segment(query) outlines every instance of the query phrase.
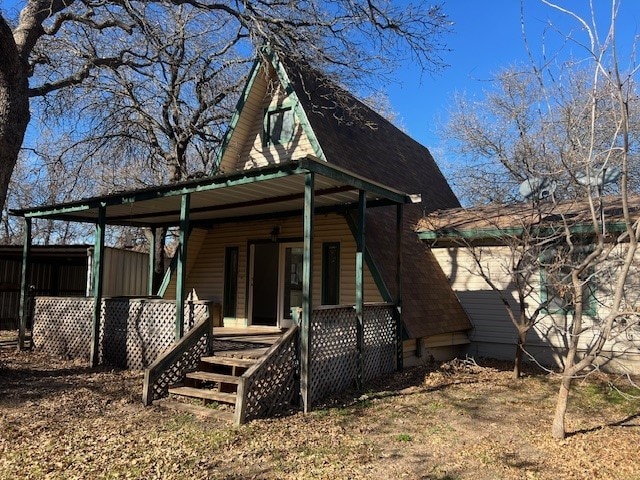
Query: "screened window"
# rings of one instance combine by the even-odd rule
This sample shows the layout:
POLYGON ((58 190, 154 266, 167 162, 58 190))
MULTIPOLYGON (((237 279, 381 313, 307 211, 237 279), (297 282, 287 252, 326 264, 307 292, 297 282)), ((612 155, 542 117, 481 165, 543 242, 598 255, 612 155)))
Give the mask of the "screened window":
POLYGON ((287 144, 293 139, 295 127, 295 118, 293 109, 290 107, 283 107, 266 111, 265 120, 265 144, 270 145, 287 144))
POLYGON ((227 247, 225 251, 224 290, 223 309, 223 317, 236 317, 237 301, 238 267, 238 247, 227 247))
POLYGON ((339 305, 340 277, 340 246, 339 242, 324 242, 322 250, 322 305, 339 305))

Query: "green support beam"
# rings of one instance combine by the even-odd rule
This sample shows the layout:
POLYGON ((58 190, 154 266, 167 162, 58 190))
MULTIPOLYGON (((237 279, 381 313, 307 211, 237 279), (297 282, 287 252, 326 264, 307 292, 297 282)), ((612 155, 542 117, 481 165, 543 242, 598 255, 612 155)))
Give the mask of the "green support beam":
POLYGON ((358 360, 356 384, 359 390, 363 385, 364 361, 363 355, 364 349, 364 320, 363 316, 364 294, 364 262, 365 240, 366 206, 366 192, 362 190, 359 193, 358 213, 356 233, 356 263, 355 280, 356 284, 355 299, 355 309, 357 321, 356 329, 356 333, 358 360))
POLYGON ((308 413, 311 409, 311 330, 310 326, 313 306, 312 295, 313 236, 314 222, 314 195, 315 173, 306 173, 305 180, 303 224, 304 236, 303 268, 302 315, 300 326, 301 376, 301 394, 304 413, 308 413))
POLYGON ((149 253, 148 278, 148 285, 147 292, 148 296, 152 296, 156 293, 154 290, 154 284, 156 253, 157 237, 156 228, 150 228, 149 253))
POLYGON ((185 287, 186 281, 187 255, 189 231, 189 220, 190 194, 183 194, 181 200, 180 222, 179 245, 178 243, 176 272, 177 276, 176 281, 176 308, 175 337, 176 341, 182 338, 184 331, 184 309, 186 297, 185 287))
POLYGON ((104 253, 105 229, 106 205, 101 205, 99 209, 95 235, 92 272, 93 276, 93 294, 94 300, 92 320, 91 339, 90 362, 91 367, 96 367, 99 363, 99 335, 101 319, 102 293, 103 289, 104 253))
POLYGON ((403 365, 402 318, 402 256, 403 230, 403 204, 398 204, 396 208, 396 297, 395 301, 396 307, 396 336, 397 358, 397 370, 402 370, 403 365))
POLYGON ((27 321, 29 314, 29 305, 30 287, 29 283, 31 275, 31 242, 32 222, 30 218, 25 218, 24 231, 24 238, 22 262, 20 297, 19 317, 20 315, 18 350, 24 350, 25 344, 27 321))

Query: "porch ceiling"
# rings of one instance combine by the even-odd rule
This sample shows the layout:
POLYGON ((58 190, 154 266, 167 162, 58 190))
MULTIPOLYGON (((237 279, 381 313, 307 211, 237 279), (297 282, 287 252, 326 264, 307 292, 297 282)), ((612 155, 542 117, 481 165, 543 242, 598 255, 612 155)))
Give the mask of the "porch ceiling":
POLYGON ((106 223, 114 225, 154 226, 177 225, 180 220, 181 196, 190 193, 190 222, 201 222, 301 212, 304 204, 305 173, 315 172, 315 208, 322 210, 358 204, 359 189, 366 191, 366 199, 372 206, 416 202, 416 198, 319 160, 308 157, 278 165, 200 179, 171 185, 125 192, 66 203, 11 211, 13 215, 35 218, 47 218, 94 223, 98 222, 99 206, 106 206, 106 223))

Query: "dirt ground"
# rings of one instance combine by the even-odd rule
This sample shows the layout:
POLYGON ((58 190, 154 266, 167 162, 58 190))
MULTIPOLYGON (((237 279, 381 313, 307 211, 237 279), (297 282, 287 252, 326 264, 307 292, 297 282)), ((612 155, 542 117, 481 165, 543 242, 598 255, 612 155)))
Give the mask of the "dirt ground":
POLYGON ((534 371, 518 382, 511 379, 507 363, 456 361, 440 365, 408 369, 370 385, 366 394, 345 395, 308 415, 296 414, 235 427, 214 419, 205 419, 141 405, 142 373, 89 368, 81 362, 55 359, 36 353, 18 353, 6 349, 0 352, 0 479, 57 478, 221 479, 448 479, 640 479, 640 463, 636 460, 640 439, 640 399, 627 397, 610 385, 615 379, 596 374, 579 383, 571 399, 568 421, 569 438, 560 442, 550 439, 550 425, 558 380, 556 376, 534 371))

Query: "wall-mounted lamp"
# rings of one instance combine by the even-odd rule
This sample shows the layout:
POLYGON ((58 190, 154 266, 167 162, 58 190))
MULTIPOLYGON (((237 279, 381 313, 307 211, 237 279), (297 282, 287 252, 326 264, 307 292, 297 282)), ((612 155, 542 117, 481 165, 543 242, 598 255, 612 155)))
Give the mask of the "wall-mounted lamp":
POLYGON ((270 235, 272 242, 277 242, 279 234, 280 234, 280 226, 274 226, 271 232, 270 231, 270 235))

